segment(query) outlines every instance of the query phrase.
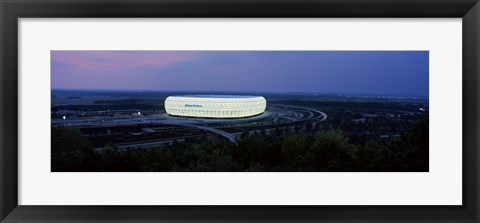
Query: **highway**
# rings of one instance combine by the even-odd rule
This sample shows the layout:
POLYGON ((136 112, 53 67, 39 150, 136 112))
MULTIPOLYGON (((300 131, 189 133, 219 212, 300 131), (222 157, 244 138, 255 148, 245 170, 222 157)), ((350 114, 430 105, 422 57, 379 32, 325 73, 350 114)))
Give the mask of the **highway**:
POLYGON ((138 124, 153 124, 166 125, 181 126, 200 129, 219 135, 227 139, 232 143, 236 143, 236 137, 232 134, 212 127, 204 126, 204 122, 193 120, 166 120, 152 119, 144 117, 138 117, 133 119, 125 120, 115 120, 112 122, 104 122, 97 120, 91 119, 87 122, 84 120, 57 120, 53 123, 66 126, 75 127, 100 126, 112 126, 138 124))
MULTIPOLYGON (((175 117, 170 118, 167 116, 139 116, 137 117, 120 118, 104 117, 98 117, 63 119, 58 119, 52 120, 52 125, 59 125, 71 127, 83 127, 106 126, 104 127, 112 126, 144 124, 152 124, 165 125, 182 126, 191 128, 195 128, 216 134, 225 138, 235 144, 237 139, 234 134, 230 133, 214 127, 207 126, 208 123, 216 123, 220 120, 200 119, 177 118, 175 117)), ((296 110, 300 110, 307 113, 307 115, 301 114, 296 118, 283 117, 289 119, 290 121, 286 123, 282 123, 282 125, 290 123, 301 122, 313 120, 318 121, 324 121, 327 119, 327 115, 323 112, 315 109, 310 108, 286 105, 270 105, 270 106, 282 109, 296 110)), ((167 140, 162 140, 158 141, 154 140, 153 141, 137 142, 138 143, 118 144, 123 148, 130 146, 144 147, 163 144, 169 141, 167 140)), ((249 126, 258 128, 265 127, 272 127, 276 124, 267 124, 265 125, 255 125, 249 126)), ((243 121, 252 121, 257 119, 251 117, 244 120, 235 120, 236 122, 243 121)), ((263 117, 268 117, 271 115, 270 113, 263 117)), ((227 123, 231 121, 230 118, 227 123)))
POLYGON ((305 107, 286 105, 282 105, 278 104, 280 105, 270 105, 273 107, 277 107, 284 108, 284 107, 297 109, 302 110, 309 112, 309 116, 306 119, 306 120, 317 119, 318 115, 319 116, 323 117, 317 121, 324 121, 328 118, 327 114, 321 111, 314 109, 305 107), (316 112, 317 116, 315 114, 316 112))
MULTIPOLYGON (((235 143, 236 143, 236 137, 232 134, 225 131, 211 127, 199 125, 187 124, 183 124, 177 123, 172 125, 184 126, 187 127, 196 128, 211 132, 216 134, 222 136, 230 141, 230 142, 235 143)), ((160 123, 163 124, 165 123, 160 123)))

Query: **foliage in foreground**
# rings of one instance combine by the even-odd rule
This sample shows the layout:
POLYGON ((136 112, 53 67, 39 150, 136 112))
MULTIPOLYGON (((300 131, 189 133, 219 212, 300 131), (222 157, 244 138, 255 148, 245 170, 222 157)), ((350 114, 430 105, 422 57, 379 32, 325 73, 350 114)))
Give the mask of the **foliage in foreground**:
POLYGON ((252 136, 244 138, 238 141, 238 146, 221 139, 212 138, 200 143, 176 143, 170 146, 145 149, 119 149, 114 146, 108 146, 101 152, 94 152, 78 130, 52 128, 52 171, 121 171, 125 172, 134 171, 200 171, 204 172, 217 171, 227 172, 234 171, 277 171, 281 172, 302 171, 413 171, 428 171, 429 148, 428 137, 428 120, 417 124, 411 132, 403 136, 384 140, 377 138, 372 138, 361 144, 353 144, 339 129, 331 129, 308 135, 302 134, 279 137, 252 136))

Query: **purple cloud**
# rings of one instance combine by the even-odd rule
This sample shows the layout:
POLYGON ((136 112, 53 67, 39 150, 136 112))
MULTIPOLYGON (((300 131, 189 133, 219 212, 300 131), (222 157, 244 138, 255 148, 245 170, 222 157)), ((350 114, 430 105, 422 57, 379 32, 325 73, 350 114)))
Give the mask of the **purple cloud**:
POLYGON ((178 63, 192 61, 196 56, 192 53, 175 52, 161 53, 157 51, 52 51, 51 56, 52 63, 65 65, 71 69, 79 70, 114 71, 122 70, 130 68, 145 67, 160 67, 172 65, 178 63))
POLYGON ((429 51, 51 51, 51 85, 53 89, 105 89, 128 90, 185 91, 218 91, 290 92, 393 95, 428 95, 429 71, 429 51))

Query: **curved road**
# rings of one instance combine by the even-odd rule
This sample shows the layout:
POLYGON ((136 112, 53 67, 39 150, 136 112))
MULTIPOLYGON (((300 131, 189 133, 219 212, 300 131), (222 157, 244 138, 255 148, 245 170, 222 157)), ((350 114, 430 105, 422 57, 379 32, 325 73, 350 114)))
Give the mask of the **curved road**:
POLYGON ((321 114, 319 115, 323 117, 318 121, 325 121, 327 118, 327 114, 321 111, 315 109, 304 107, 296 106, 286 105, 282 105, 278 104, 280 105, 272 105, 270 106, 279 107, 288 107, 296 109, 304 110, 310 113, 311 115, 306 119, 315 119, 315 118, 313 113, 321 114))
MULTIPOLYGON (((173 125, 182 126, 196 128, 211 132, 222 136, 228 139, 230 142, 235 143, 236 143, 236 138, 233 134, 211 127, 199 125, 189 124, 182 124, 176 123, 178 124, 170 124, 173 125)), ((161 123, 161 122, 158 124, 168 124, 166 123, 161 123)))
MULTIPOLYGON (((172 125, 189 127, 203 130, 214 133, 223 137, 227 139, 232 143, 236 143, 236 137, 232 134, 228 132, 212 127, 204 126, 206 123, 200 120, 185 120, 181 119, 177 120, 167 119, 168 120, 162 119, 161 120, 154 118, 142 116, 131 119, 121 120, 115 119, 112 121, 103 122, 104 118, 90 118, 90 120, 81 119, 61 120, 52 120, 52 123, 69 126, 103 126, 125 124, 157 124, 172 125)), ((309 112, 308 117, 307 117, 301 121, 310 120, 314 120, 323 121, 327 119, 327 115, 323 112, 318 110, 304 107, 293 106, 287 105, 270 105, 276 107, 284 107, 302 110, 309 112), (322 119, 318 119, 319 116, 322 119), (317 115, 313 114, 316 113, 317 115)))

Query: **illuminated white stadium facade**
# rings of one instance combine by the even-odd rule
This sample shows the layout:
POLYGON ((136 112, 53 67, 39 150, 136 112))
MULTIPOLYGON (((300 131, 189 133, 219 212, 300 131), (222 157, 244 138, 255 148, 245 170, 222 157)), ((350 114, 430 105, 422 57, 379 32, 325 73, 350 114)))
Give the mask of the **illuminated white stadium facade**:
POLYGON ((258 96, 245 96, 223 95, 188 95, 184 96, 170 96, 165 99, 165 109, 168 115, 189 117, 210 118, 237 118, 248 117, 258 115, 264 112, 266 107, 266 101, 264 97, 258 96))

